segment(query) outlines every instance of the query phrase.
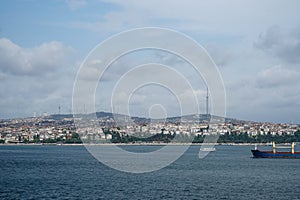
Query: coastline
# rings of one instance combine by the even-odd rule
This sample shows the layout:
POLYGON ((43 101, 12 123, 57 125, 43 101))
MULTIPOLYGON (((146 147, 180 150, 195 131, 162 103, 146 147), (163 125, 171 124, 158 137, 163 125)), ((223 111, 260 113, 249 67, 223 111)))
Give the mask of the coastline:
POLYGON ((3 143, 5 144, 0 144, 0 146, 168 146, 166 145, 173 146, 183 146, 181 145, 188 146, 256 146, 254 145, 263 146, 269 146, 272 144, 270 143, 215 143, 217 144, 211 143, 110 143, 90 144, 85 144, 81 143, 77 144, 71 144, 51 143, 3 143))

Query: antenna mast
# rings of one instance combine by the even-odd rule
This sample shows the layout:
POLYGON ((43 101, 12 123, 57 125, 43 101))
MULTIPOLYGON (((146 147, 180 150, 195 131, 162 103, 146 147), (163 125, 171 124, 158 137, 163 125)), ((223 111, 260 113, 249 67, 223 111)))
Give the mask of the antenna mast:
POLYGON ((208 116, 209 112, 209 97, 208 88, 207 86, 207 90, 206 101, 206 113, 208 116))

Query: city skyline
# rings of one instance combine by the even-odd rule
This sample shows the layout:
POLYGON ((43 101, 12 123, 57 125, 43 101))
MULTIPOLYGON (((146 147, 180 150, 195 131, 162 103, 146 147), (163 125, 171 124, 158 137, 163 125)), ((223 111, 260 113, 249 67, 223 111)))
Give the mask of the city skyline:
MULTIPOLYGON (((0 1, 0 86, 1 90, 0 109, 0 118, 16 118, 33 116, 33 113, 71 113, 73 84, 80 65, 89 52, 99 43, 111 36, 128 29, 153 26, 173 29, 181 32, 192 38, 206 49, 218 67, 224 82, 227 96, 227 117, 255 121, 273 122, 300 123, 300 98, 299 94, 300 62, 299 56, 300 50, 300 26, 297 20, 300 16, 297 8, 300 6, 298 1, 291 1, 287 3, 279 1, 252 1, 244 2, 230 1, 224 2, 220 1, 208 2, 188 1, 183 3, 179 1, 150 2, 130 1, 97 1, 72 0, 47 2, 29 1, 0 1)), ((123 73, 131 67, 147 62, 157 62, 174 67, 187 77, 196 86, 195 91, 199 101, 200 113, 205 113, 206 99, 206 84, 198 78, 192 76, 194 71, 188 70, 189 66, 181 60, 170 54, 163 52, 146 51, 132 54, 119 59, 107 72, 103 84, 98 92, 96 107, 98 111, 110 111, 110 100, 106 96, 123 73)), ((132 114, 144 116, 150 113, 147 109, 157 101, 164 106, 169 116, 176 116, 179 112, 176 105, 176 99, 162 88, 154 86, 138 90, 131 100, 132 114)), ((187 91, 186 96, 192 95, 187 91)))

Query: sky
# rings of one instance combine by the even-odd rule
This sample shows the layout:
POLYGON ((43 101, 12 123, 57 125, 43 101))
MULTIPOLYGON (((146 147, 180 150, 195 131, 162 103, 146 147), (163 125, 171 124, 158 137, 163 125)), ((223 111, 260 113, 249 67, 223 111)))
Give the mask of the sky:
MULTIPOLYGON (((226 116, 234 118, 256 121, 284 123, 300 123, 300 14, 299 10, 300 2, 295 0, 287 1, 272 0, 256 1, 215 0, 209 1, 178 1, 174 0, 156 1, 129 1, 115 0, 109 1, 93 0, 89 1, 81 0, 56 0, 50 1, 20 0, 0 1, 0 118, 9 118, 28 117, 45 113, 52 114, 59 112, 58 107, 60 106, 61 113, 72 113, 72 95, 74 82, 81 64, 92 49, 101 42, 118 33, 135 28, 152 27, 168 28, 182 33, 192 38, 198 43, 203 46, 214 61, 218 68, 226 90, 226 116)), ((100 111, 110 111, 110 102, 107 94, 112 91, 117 82, 127 70, 137 65, 152 62, 156 62, 171 66, 187 77, 192 76, 193 72, 188 64, 171 54, 165 52, 146 50, 141 52, 135 52, 125 56, 114 62, 103 78, 97 89, 96 102, 96 109, 100 111)), ((167 90, 156 85, 138 89, 132 96, 129 103, 132 114, 143 116, 160 114, 171 116, 178 115, 178 103, 175 97, 167 90)), ((205 112, 205 103, 206 87, 203 80, 199 81, 199 77, 191 77, 190 81, 195 86, 195 90, 200 103, 200 112, 205 112)), ((121 109, 116 106, 115 110, 121 109)))

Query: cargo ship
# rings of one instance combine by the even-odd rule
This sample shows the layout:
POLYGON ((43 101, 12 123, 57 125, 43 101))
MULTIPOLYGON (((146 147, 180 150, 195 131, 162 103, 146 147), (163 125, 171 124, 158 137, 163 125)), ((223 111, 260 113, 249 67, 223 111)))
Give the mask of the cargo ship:
POLYGON ((272 151, 268 151, 258 150, 256 145, 254 150, 251 150, 254 157, 255 158, 279 158, 296 159, 300 159, 300 152, 295 152, 295 143, 292 143, 290 147, 284 146, 278 146, 278 148, 274 142, 273 143, 273 149, 272 151), (279 151, 276 149, 281 148, 290 149, 290 151, 279 151))

